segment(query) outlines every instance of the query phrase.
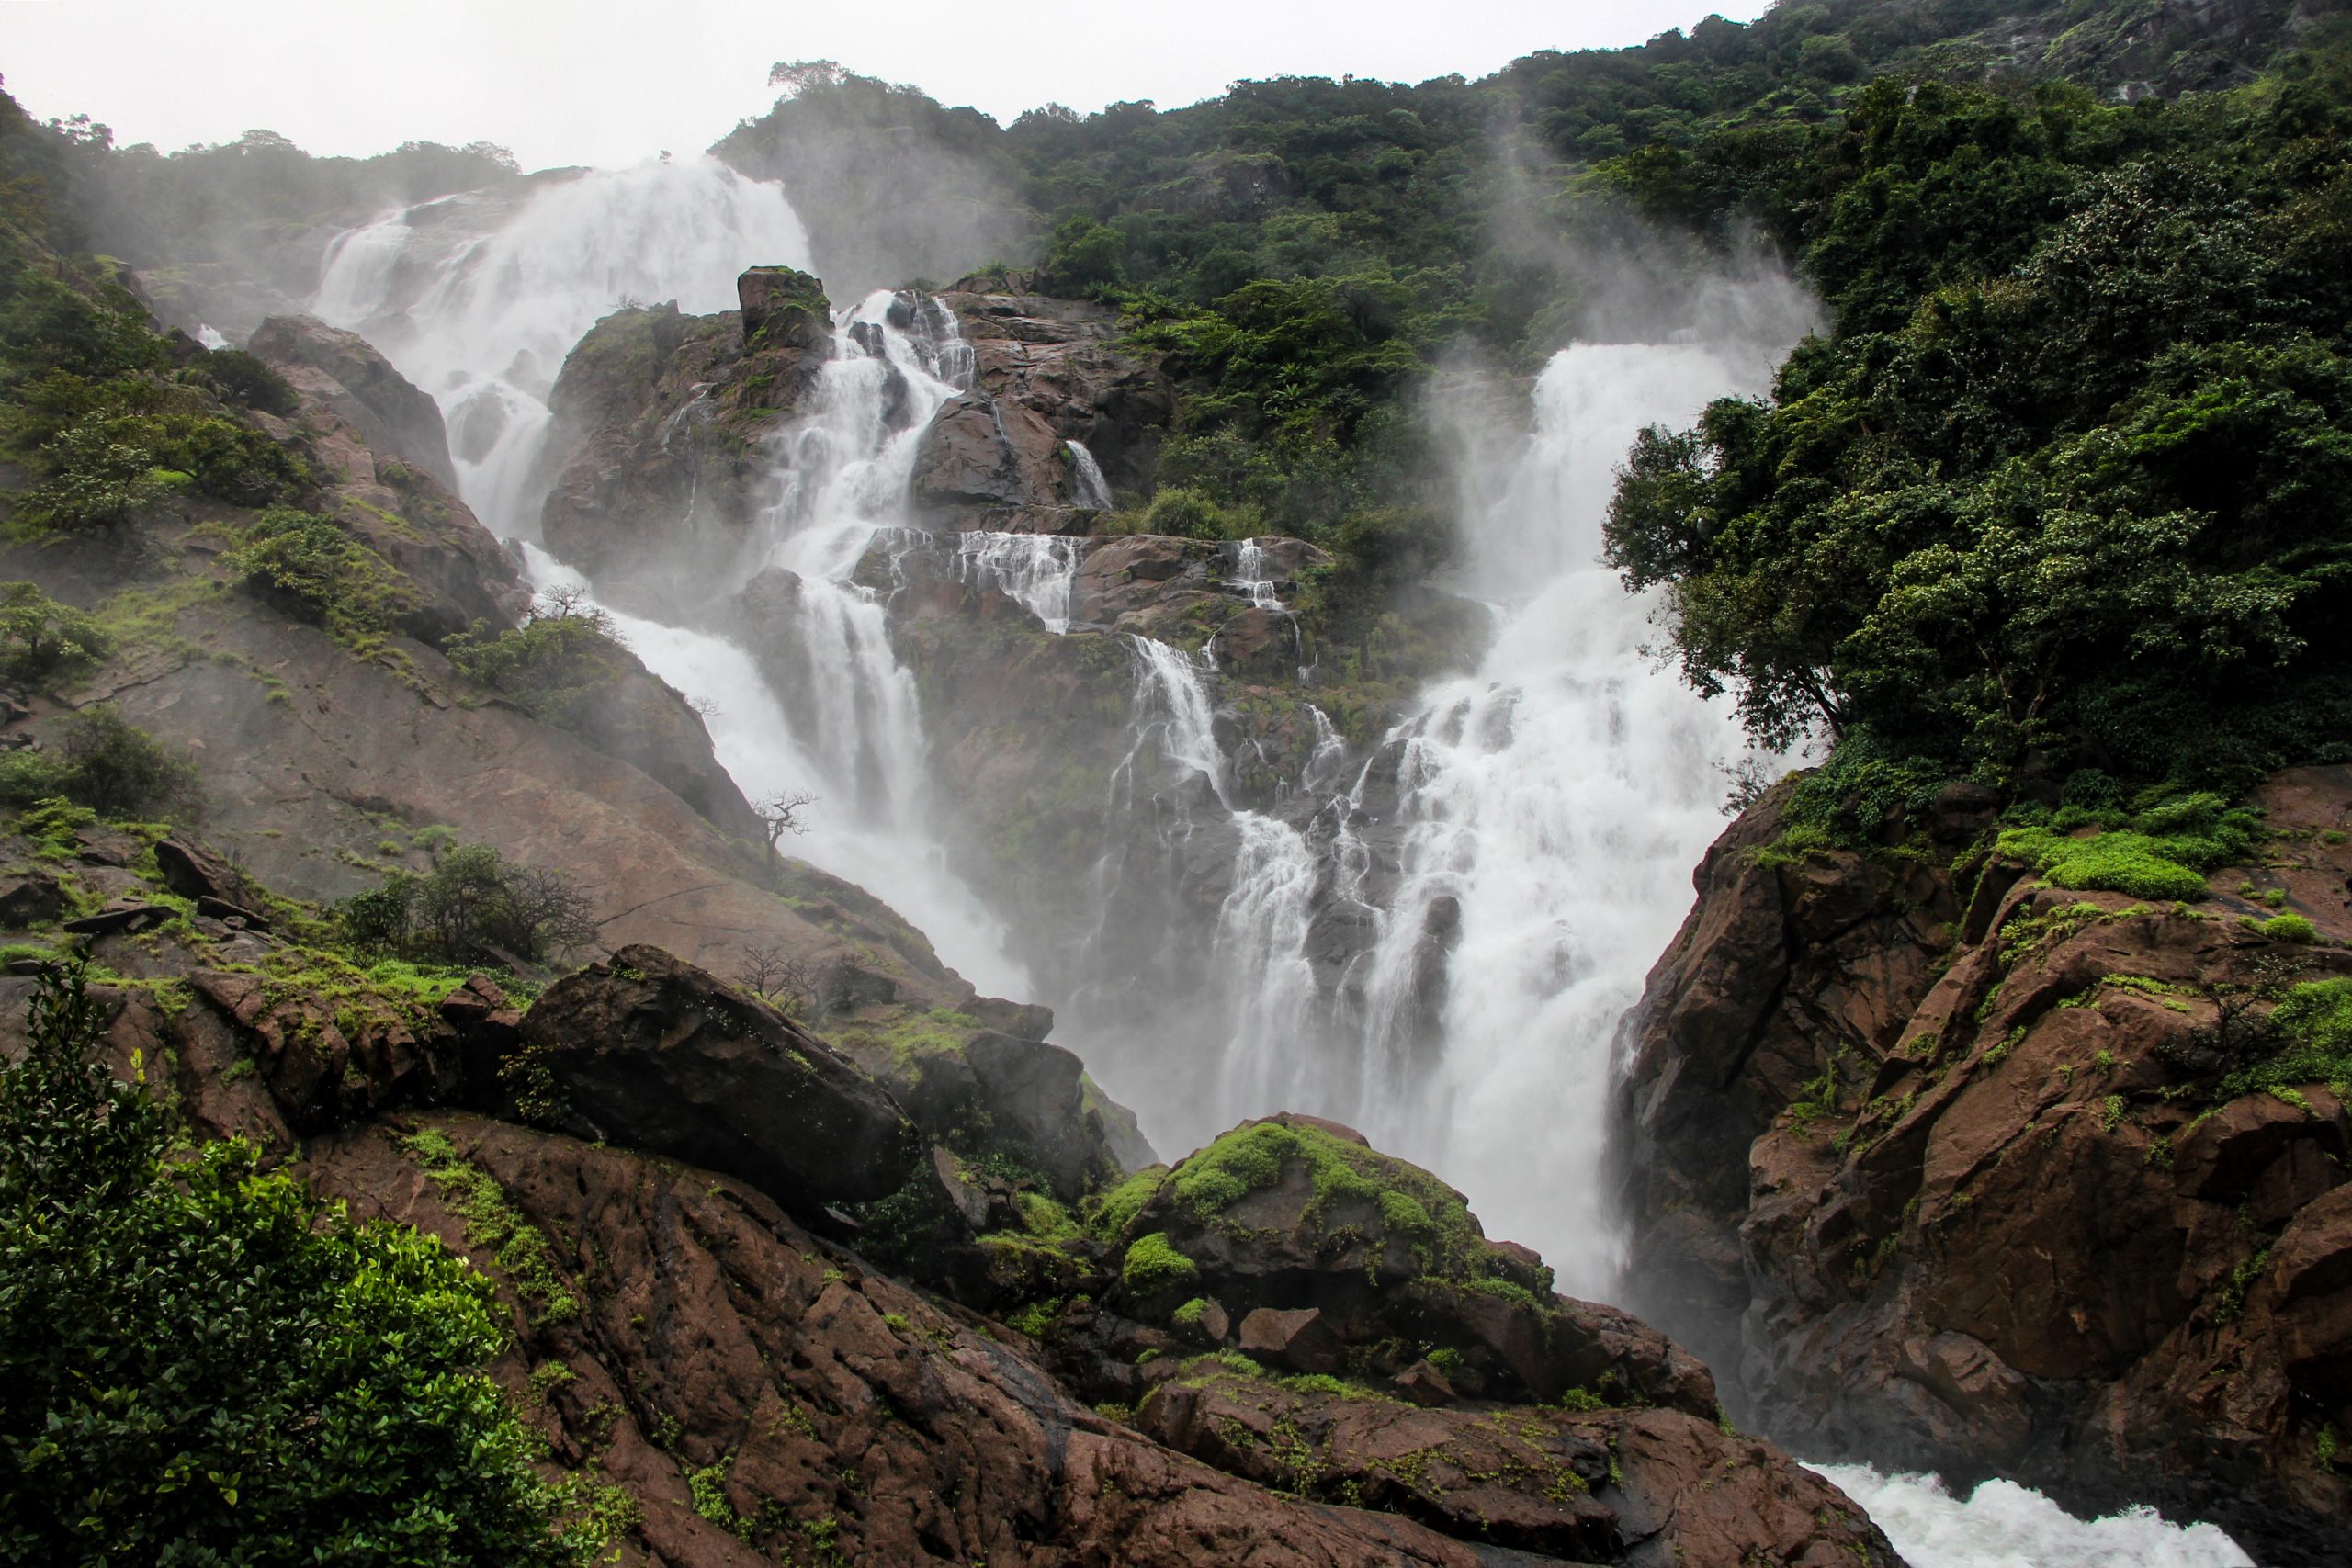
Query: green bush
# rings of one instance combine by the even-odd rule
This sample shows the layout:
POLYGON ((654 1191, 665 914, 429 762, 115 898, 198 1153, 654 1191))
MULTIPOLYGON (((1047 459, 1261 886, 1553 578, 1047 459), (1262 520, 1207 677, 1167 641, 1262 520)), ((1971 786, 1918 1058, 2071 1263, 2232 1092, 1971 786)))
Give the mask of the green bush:
POLYGON ((505 697, 543 721, 577 731, 588 723, 590 706, 618 682, 627 668, 607 615, 570 593, 552 593, 537 599, 520 627, 493 634, 484 621, 445 640, 444 653, 461 674, 505 697))
POLYGON ((109 640, 89 614, 51 599, 30 581, 0 581, 0 676, 32 684, 79 670, 107 653, 109 640))
POLYGON ((2264 936, 2272 940, 2304 944, 2314 942, 2318 935, 2316 928, 2308 918, 2291 913, 2282 913, 2262 921, 2259 929, 2264 936))
POLYGON ((589 900, 563 873, 514 864, 488 845, 469 844, 444 852, 431 874, 421 876, 397 872, 378 888, 345 900, 334 911, 345 940, 357 951, 452 964, 535 963, 593 941, 598 929, 589 900))
POLYGON ((2206 874, 2248 855, 2259 841, 2259 817, 2252 809, 2232 807, 2211 792, 2174 792, 2161 788, 2142 792, 2131 812, 2064 805, 2044 823, 2005 829, 1998 838, 1999 852, 2033 864, 2055 886, 2082 890, 2107 890, 2154 900, 2196 901, 2207 897, 2206 874), (2069 836, 2075 829, 2096 825, 2104 829, 2086 837, 2069 836))
POLYGON ((262 513, 223 560, 233 580, 322 625, 339 640, 365 647, 391 630, 400 615, 415 605, 418 597, 413 584, 366 544, 329 519, 291 507, 274 506, 262 513))
POLYGON ((111 818, 154 817, 196 810, 201 800, 199 774, 193 765, 126 720, 110 705, 96 705, 62 719, 51 748, 22 748, 0 755, 0 804, 22 808, 52 797, 62 797, 111 818))
POLYGON ((293 414, 300 403, 291 387, 276 368, 247 352, 232 348, 212 350, 203 367, 229 397, 243 405, 282 417, 293 414))
POLYGON ((263 1174, 250 1145, 229 1140, 178 1156, 167 1111, 139 1087, 112 1082, 90 1059, 102 1015, 74 973, 38 980, 26 1055, 0 1072, 0 1556, 16 1562, 473 1564, 567 1564, 585 1560, 557 1525, 560 1499, 530 1468, 537 1445, 481 1369, 504 1344, 503 1316, 490 1283, 434 1240, 385 1222, 354 1223, 284 1173, 263 1174))

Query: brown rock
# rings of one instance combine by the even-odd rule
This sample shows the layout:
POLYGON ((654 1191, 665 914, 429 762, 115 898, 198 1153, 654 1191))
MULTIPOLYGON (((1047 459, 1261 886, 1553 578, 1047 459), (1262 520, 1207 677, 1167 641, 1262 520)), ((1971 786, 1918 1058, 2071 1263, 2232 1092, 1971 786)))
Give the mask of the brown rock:
POLYGON ((893 1100, 831 1047, 779 1013, 657 948, 632 945, 558 982, 542 994, 522 1021, 522 1060, 547 1075, 568 1122, 587 1135, 718 1168, 745 1179, 779 1201, 808 1213, 827 1203, 878 1199, 899 1189, 922 1156, 922 1140, 893 1100))
MULTIPOLYGON (((529 1369, 560 1359, 573 1375, 528 1404, 549 1435, 551 1462, 626 1489, 644 1513, 630 1543, 673 1564, 805 1561, 813 1523, 844 1562, 987 1562, 1001 1568, 1073 1568, 1107 1562, 1157 1568, 1243 1561, 1261 1568, 1477 1568, 1472 1549, 1409 1519, 1281 1496, 1162 1447, 1074 1402, 1019 1351, 808 1235, 766 1198, 701 1172, 516 1126, 458 1116, 438 1123, 555 1247, 550 1260, 579 1311, 575 1321, 546 1323, 541 1303, 515 1301, 516 1347, 495 1373, 520 1398, 529 1369), (752 1532, 750 1546, 696 1514, 687 1476, 724 1461, 723 1498, 752 1532)), ((314 1140, 305 1168, 323 1196, 346 1201, 355 1215, 412 1222, 465 1251, 466 1227, 386 1129, 314 1140)))
POLYGON ((312 383, 314 394, 351 424, 373 451, 421 468, 453 495, 458 487, 443 417, 434 397, 413 385, 364 338, 306 315, 273 316, 261 321, 247 344, 247 351, 284 371, 302 367, 322 374, 325 378, 312 383))
POLYGON ((1312 1308, 1284 1311, 1259 1306, 1241 1320, 1238 1348, 1243 1353, 1305 1373, 1326 1373, 1339 1371, 1344 1359, 1340 1340, 1322 1321, 1320 1310, 1312 1308))
POLYGON ((0 925, 19 930, 53 921, 63 912, 65 902, 62 888, 55 877, 36 868, 0 877, 0 925))
POLYGON ((1453 1403, 1458 1397, 1451 1384, 1438 1369, 1427 1360, 1418 1360, 1389 1380, 1414 1404, 1427 1409, 1453 1403))

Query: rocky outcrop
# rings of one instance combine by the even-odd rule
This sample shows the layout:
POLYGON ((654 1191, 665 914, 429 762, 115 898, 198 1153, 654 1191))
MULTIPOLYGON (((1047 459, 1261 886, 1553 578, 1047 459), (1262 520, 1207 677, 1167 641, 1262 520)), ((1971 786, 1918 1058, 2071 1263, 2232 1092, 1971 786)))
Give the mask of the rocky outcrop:
POLYGON ((582 1135, 689 1161, 738 1177, 797 1212, 884 1197, 902 1185, 919 1155, 917 1133, 888 1094, 824 1043, 777 1011, 660 950, 640 943, 559 980, 523 1018, 518 1073, 547 1102, 537 1114, 582 1135))
POLYGON ((738 279, 743 310, 706 317, 683 316, 673 304, 621 310, 599 321, 571 352, 549 396, 554 417, 548 445, 550 486, 540 519, 548 549, 633 604, 658 611, 704 604, 712 577, 729 573, 748 547, 752 520, 775 498, 769 438, 802 402, 831 354, 831 326, 819 281, 791 268, 761 265, 738 279))
POLYGON ((1016 406, 1042 423, 1057 441, 1076 441, 1087 447, 1114 491, 1148 492, 1155 480, 1159 443, 1174 413, 1173 384, 1159 358, 1122 346, 1115 310, 1102 304, 1040 294, 1032 271, 1009 270, 964 277, 938 297, 956 315, 974 358, 973 389, 1001 404, 1016 406))
POLYGON ((299 400, 289 420, 257 412, 255 420, 278 439, 307 447, 323 502, 315 504, 406 577, 414 590, 399 623, 403 632, 432 644, 481 620, 499 628, 513 625, 530 597, 514 559, 456 495, 454 473, 438 409, 432 398, 410 383, 364 339, 305 316, 272 317, 254 336, 253 352, 277 367, 299 400))
POLYGON ((313 398, 356 429, 372 452, 423 469, 453 495, 458 486, 443 418, 434 397, 413 385, 361 335, 332 327, 309 314, 273 316, 262 321, 249 341, 248 351, 278 369, 298 390, 313 398))
MULTIPOLYGON (((2349 1122, 2324 1064, 2269 1015, 2295 987, 2347 976, 2352 771, 2282 773, 2256 797, 2267 815, 2265 864, 2216 872, 2204 900, 2155 906, 2114 893, 2059 891, 1998 857, 1962 862, 1964 884, 1936 855, 1774 852, 1780 796, 1747 813, 1701 868, 1701 900, 1633 1020, 1623 1124, 1644 1312, 1742 1368, 1726 1398, 1804 1452, 2027 1480, 2085 1509, 2144 1499, 2221 1523, 2269 1562, 2335 1562, 2352 1545, 2336 1435, 2351 1429, 2352 1229, 2341 1221, 2349 1122), (2311 919, 2316 944, 2294 922, 2266 929, 2277 908, 2311 919)), ((1932 816, 1926 841, 1966 840, 1984 803, 1948 795, 1932 816)))
POLYGON ((1580 1562, 1851 1564, 1890 1568, 1898 1561, 1877 1529, 1836 1488, 1759 1440, 1725 1432, 1713 1422, 1673 1409, 1517 1409, 1509 1412, 1423 1409, 1392 1400, 1363 1398, 1210 1368, 1198 1377, 1161 1383, 1136 1412, 1136 1427, 1166 1446, 1273 1489, 1399 1514, 1447 1534, 1544 1559, 1580 1562))

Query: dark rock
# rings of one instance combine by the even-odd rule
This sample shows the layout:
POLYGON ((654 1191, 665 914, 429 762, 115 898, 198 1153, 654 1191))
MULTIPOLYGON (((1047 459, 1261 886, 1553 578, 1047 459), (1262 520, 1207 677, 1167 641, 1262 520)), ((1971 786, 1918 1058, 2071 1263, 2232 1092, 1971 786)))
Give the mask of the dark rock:
POLYGON ((14 929, 23 929, 48 923, 58 919, 66 906, 62 887, 53 875, 35 868, 0 877, 0 924, 14 929))
POLYGON ((1170 1447, 1260 1483, 1394 1513, 1495 1549, 1582 1563, 1847 1563, 1897 1568, 1900 1561, 1867 1517, 1833 1486, 1763 1442, 1725 1433, 1713 1422, 1680 1411, 1521 1409, 1476 1412, 1290 1389, 1261 1380, 1221 1374, 1163 1383, 1136 1413, 1137 1427, 1170 1447))
POLYGON ((93 914, 62 922, 62 929, 67 931, 96 936, 144 930, 165 923, 175 917, 175 911, 167 907, 133 900, 119 900, 110 902, 93 914))
POLYGON ((1049 1038, 1054 1023, 1054 1015, 1051 1009, 1041 1004, 1023 1004, 994 998, 978 998, 966 1010, 988 1029, 1021 1040, 1045 1043, 1049 1038))
POLYGON ((335 412, 354 425, 366 444, 378 453, 421 468, 453 495, 458 487, 443 417, 434 397, 413 385, 365 338, 306 315, 273 316, 262 321, 247 343, 248 351, 282 370, 304 366, 331 378, 331 386, 319 389, 335 412))
POLYGON ((1261 1306, 1249 1313, 1241 1321, 1238 1348, 1245 1354, 1304 1373, 1327 1373, 1338 1371, 1343 1364, 1343 1346, 1324 1323, 1319 1309, 1311 1308, 1285 1311, 1261 1306))
POLYGON ((198 897, 197 909, 199 916, 220 920, 236 929, 267 931, 268 923, 264 918, 244 908, 222 898, 208 896, 198 897))
POLYGON ((785 265, 755 265, 739 275, 738 290, 743 337, 748 347, 790 346, 805 353, 825 353, 831 334, 831 310, 821 282, 809 275, 785 265))
POLYGON ((1412 1404, 1427 1409, 1454 1403, 1458 1396, 1442 1372, 1427 1360, 1418 1360, 1389 1380, 1412 1404))
POLYGON ((522 1021, 523 1061, 543 1072, 563 1103, 566 1121, 592 1136, 707 1166, 739 1177, 795 1209, 881 1198, 899 1189, 922 1155, 922 1140, 890 1096, 821 1041, 781 1014, 659 949, 632 945, 558 982, 542 994, 522 1021))

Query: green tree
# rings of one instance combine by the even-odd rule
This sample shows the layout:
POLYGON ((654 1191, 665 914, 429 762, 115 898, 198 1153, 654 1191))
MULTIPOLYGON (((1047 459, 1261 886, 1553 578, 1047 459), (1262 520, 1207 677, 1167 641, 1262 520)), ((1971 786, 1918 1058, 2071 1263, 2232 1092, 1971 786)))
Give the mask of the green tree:
POLYGON ((556 1526, 559 1497, 532 1472, 533 1439, 480 1368, 503 1343, 503 1316, 489 1282, 434 1240, 384 1222, 356 1224, 284 1173, 262 1173, 251 1145, 232 1140, 175 1154, 169 1112, 140 1086, 115 1082, 90 1059, 103 1013, 74 970, 38 979, 25 1056, 0 1070, 0 1555, 12 1562, 70 1564, 563 1564, 582 1559, 556 1526))

